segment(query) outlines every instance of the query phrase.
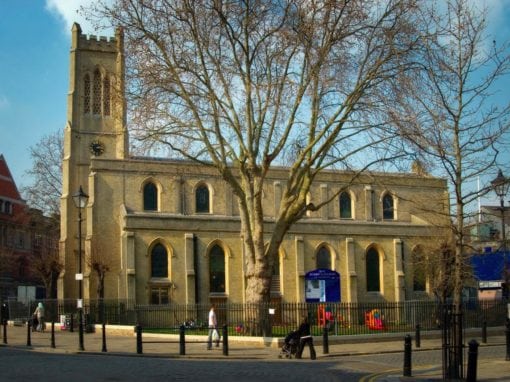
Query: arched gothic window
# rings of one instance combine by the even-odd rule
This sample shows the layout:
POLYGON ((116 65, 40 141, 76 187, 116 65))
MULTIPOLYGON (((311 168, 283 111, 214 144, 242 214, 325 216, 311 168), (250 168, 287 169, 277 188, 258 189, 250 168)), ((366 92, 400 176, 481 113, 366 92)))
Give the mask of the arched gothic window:
POLYGON ((166 248, 160 244, 156 244, 152 250, 151 255, 151 277, 155 278, 159 277, 168 278, 168 256, 166 248))
POLYGON ((206 185, 202 185, 198 187, 197 188, 195 192, 196 204, 196 212, 199 213, 208 213, 210 212, 209 191, 208 187, 206 185))
POLYGON ((83 85, 84 87, 84 113, 88 114, 90 113, 91 99, 90 84, 91 86, 90 75, 85 73, 83 85))
POLYGON ((103 113, 105 116, 109 116, 110 114, 110 80, 108 76, 106 75, 103 80, 103 113))
POLYGON ((88 73, 84 75, 83 80, 83 112, 86 114, 109 116, 111 113, 111 78, 107 75, 103 76, 99 68, 96 68, 93 73, 92 78, 88 73))
POLYGON ((345 219, 351 219, 352 217, 352 207, 350 194, 346 192, 342 192, 340 195, 339 201, 340 205, 340 218, 345 219))
POLYGON ((219 245, 215 245, 211 250, 209 256, 209 264, 210 286, 210 293, 225 293, 225 254, 223 250, 219 245))
POLYGON ((380 292, 380 273, 379 254, 377 250, 371 247, 366 254, 366 272, 367 288, 367 292, 380 292))
POLYGON ((386 220, 394 220, 394 201, 393 197, 389 194, 385 194, 382 201, 383 209, 383 219, 386 220))
POLYGON ((158 197, 157 188, 151 181, 144 186, 143 192, 143 196, 144 210, 149 211, 157 211, 158 207, 158 197))
POLYGON ((319 269, 331 269, 331 254, 329 250, 326 246, 321 246, 318 251, 316 255, 316 268, 319 269))
POLYGON ((98 68, 94 71, 93 82, 93 102, 92 113, 96 115, 100 115, 101 113, 101 102, 102 98, 101 91, 101 74, 98 68))

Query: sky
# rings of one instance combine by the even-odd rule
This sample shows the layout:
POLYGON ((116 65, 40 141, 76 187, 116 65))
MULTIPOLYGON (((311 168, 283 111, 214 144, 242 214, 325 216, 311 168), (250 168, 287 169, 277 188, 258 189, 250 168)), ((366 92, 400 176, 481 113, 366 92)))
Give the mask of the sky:
MULTIPOLYGON (((66 122, 69 67, 70 32, 73 22, 80 23, 83 33, 98 34, 84 18, 77 11, 80 6, 88 4, 94 0, 0 0, 0 154, 4 155, 18 188, 30 184, 30 179, 25 172, 31 168, 29 148, 36 145, 43 137, 64 129, 66 122)), ((490 9, 489 16, 489 32, 499 41, 510 39, 510 0, 472 0, 479 3, 486 2, 490 9)), ((505 91, 500 96, 510 101, 510 91, 505 91)), ((489 197, 489 204, 495 203, 489 197)))

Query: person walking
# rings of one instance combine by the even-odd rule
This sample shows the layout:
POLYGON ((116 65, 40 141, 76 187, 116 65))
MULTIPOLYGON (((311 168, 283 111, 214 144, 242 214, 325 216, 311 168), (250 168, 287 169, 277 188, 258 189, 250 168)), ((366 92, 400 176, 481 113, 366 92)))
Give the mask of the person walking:
POLYGON ((45 327, 44 317, 45 313, 44 307, 42 302, 39 302, 37 307, 34 312, 34 315, 37 319, 37 331, 43 332, 45 327))
MULTIPOLYGON (((212 344, 214 332, 216 332, 216 336, 218 335, 217 328, 217 319, 214 305, 212 305, 209 312, 208 317, 208 326, 209 330, 208 335, 207 350, 211 350, 212 348, 212 344)), ((216 341, 216 345, 218 348, 219 344, 219 338, 217 338, 216 341)))
POLYGON ((303 320, 298 330, 300 337, 299 347, 295 357, 299 360, 302 356, 303 350, 304 350, 304 346, 308 344, 310 352, 310 358, 315 361, 316 357, 316 354, 313 343, 313 338, 311 335, 310 326, 307 317, 303 317, 303 320))

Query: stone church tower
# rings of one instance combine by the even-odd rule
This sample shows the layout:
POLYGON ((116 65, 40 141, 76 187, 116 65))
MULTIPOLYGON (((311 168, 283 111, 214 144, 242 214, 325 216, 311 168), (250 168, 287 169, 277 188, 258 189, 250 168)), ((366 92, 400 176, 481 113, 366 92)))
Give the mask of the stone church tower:
MULTIPOLYGON (((63 183, 61 202, 61 233, 60 254, 64 270, 60 277, 58 290, 60 299, 77 296, 77 285, 75 274, 78 270, 78 210, 74 203, 72 196, 82 187, 86 194, 92 195, 89 182, 91 162, 97 159, 125 159, 128 154, 128 135, 125 122, 124 75, 123 33, 121 29, 117 30, 114 38, 83 35, 79 24, 75 23, 72 29, 72 38, 70 54, 70 79, 67 108, 67 121, 64 138, 63 183)), ((91 207, 95 201, 91 198, 82 213, 82 269, 84 276, 84 299, 96 297, 90 295, 89 281, 90 271, 90 236, 93 232, 91 207)))

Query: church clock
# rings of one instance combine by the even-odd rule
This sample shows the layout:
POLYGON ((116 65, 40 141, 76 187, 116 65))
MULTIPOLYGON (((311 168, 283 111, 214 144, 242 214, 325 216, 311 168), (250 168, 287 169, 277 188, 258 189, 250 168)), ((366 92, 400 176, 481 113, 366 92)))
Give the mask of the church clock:
POLYGON ((89 148, 91 153, 96 156, 100 156, 104 151, 104 144, 99 141, 93 141, 92 143, 91 141, 89 148))

